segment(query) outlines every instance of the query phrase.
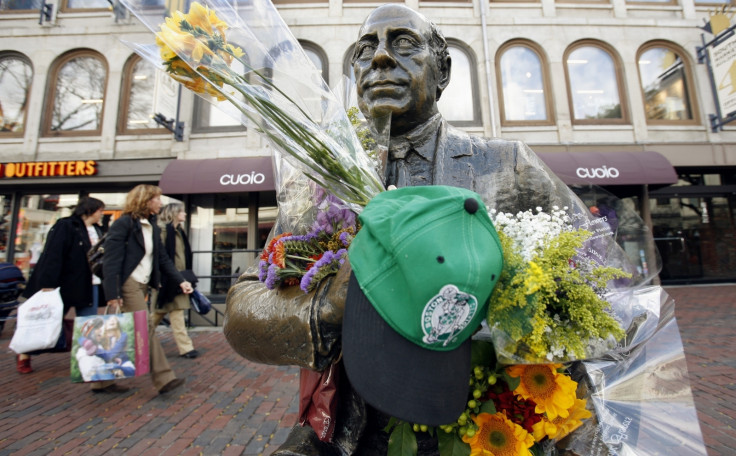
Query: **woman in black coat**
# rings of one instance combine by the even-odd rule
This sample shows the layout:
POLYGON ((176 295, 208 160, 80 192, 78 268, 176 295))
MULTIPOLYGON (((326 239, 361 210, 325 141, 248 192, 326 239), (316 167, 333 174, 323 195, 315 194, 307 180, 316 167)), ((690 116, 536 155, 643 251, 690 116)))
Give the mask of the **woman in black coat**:
MULTIPOLYGON (((99 279, 95 280, 89 266, 86 255, 92 245, 93 238, 97 238, 102 234, 98 224, 103 215, 104 203, 97 198, 83 197, 79 201, 72 215, 58 220, 48 233, 43 252, 34 268, 23 295, 27 299, 40 290, 51 291, 58 287, 64 306, 64 316, 73 306, 77 316, 97 315, 99 299, 99 279)), ((32 372, 29 354, 19 354, 17 358, 17 371, 24 374, 32 372)))
MULTIPOLYGON (((143 184, 135 187, 127 194, 122 216, 111 225, 106 237, 103 267, 103 284, 108 306, 118 306, 122 312, 148 311, 147 295, 154 303, 161 284, 162 273, 171 281, 178 284, 184 293, 189 294, 193 289, 191 284, 184 279, 162 247, 160 229, 156 222, 156 216, 162 207, 160 187, 143 184)), ((168 362, 158 339, 153 325, 149 325, 149 340, 151 371, 151 377, 155 388, 161 393, 166 393, 182 385, 185 381, 176 377, 168 362)), ((128 389, 111 383, 104 389, 109 392, 120 392, 128 389)))

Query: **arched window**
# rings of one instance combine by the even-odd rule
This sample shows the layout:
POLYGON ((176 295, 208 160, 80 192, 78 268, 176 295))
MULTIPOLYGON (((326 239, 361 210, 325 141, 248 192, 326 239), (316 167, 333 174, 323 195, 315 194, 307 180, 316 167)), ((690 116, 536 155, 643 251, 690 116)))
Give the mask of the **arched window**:
POLYGON ((554 122, 551 92, 549 88, 549 79, 547 67, 543 51, 536 45, 527 41, 514 41, 503 45, 497 53, 501 57, 496 58, 497 79, 501 96, 499 102, 499 107, 501 114, 501 121, 503 125, 546 125, 554 122))
MULTIPOLYGON (((239 109, 229 101, 218 101, 216 97, 206 94, 196 94, 194 105, 194 111, 193 132, 197 133, 210 132, 224 132, 241 131, 245 130, 244 124, 246 121, 245 117, 239 109)), ((236 59, 229 65, 233 71, 239 74, 246 74, 247 69, 241 62, 236 59)), ((235 97, 243 103, 243 96, 236 92, 235 97)), ((237 47, 238 43, 229 43, 237 47)), ((242 58, 248 59, 247 54, 242 58)))
POLYGON ((328 61, 326 53, 317 45, 308 41, 300 40, 299 42, 310 60, 321 73, 323 80, 329 85, 329 80, 328 61))
POLYGON ((107 65, 102 55, 90 50, 81 50, 68 53, 58 59, 52 67, 50 79, 51 83, 46 100, 46 112, 43 131, 45 136, 73 135, 99 135, 101 131, 107 76, 107 65))
POLYGON ((448 86, 443 92, 438 103, 439 110, 447 121, 457 126, 471 126, 480 125, 480 112, 475 59, 471 50, 459 42, 452 40, 448 40, 448 50, 452 61, 450 82, 448 86))
POLYGON ((628 113, 622 96, 623 88, 619 65, 613 56, 613 51, 602 44, 589 41, 577 43, 566 52, 564 58, 567 78, 569 99, 573 123, 578 124, 619 124, 628 122, 628 113))
POLYGON ((25 130, 25 124, 33 72, 31 65, 28 59, 21 54, 12 52, 0 54, 0 136, 22 136, 25 130))
POLYGON ((651 124, 672 123, 694 123, 696 119, 694 109, 695 102, 693 98, 694 90, 692 86, 689 65, 681 58, 683 54, 670 45, 662 42, 655 42, 644 45, 640 50, 637 59, 647 121, 651 124))
POLYGON ((178 84, 171 78, 137 55, 133 55, 125 65, 121 90, 118 134, 133 134, 162 133, 166 131, 153 120, 155 114, 161 114, 167 119, 176 119, 176 113, 178 84))

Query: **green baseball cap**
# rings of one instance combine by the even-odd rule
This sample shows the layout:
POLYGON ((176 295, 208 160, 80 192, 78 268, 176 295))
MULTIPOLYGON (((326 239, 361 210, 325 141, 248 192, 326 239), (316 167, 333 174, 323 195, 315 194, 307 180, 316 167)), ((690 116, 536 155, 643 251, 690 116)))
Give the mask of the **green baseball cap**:
POLYGON ((435 425, 453 422, 466 407, 470 369, 470 339, 485 317, 490 296, 503 268, 503 257, 498 236, 480 196, 470 190, 446 186, 408 187, 380 193, 368 204, 360 216, 362 227, 349 247, 349 258, 354 273, 349 285, 343 327, 343 355, 347 374, 354 388, 366 401, 383 412, 411 422, 435 425))

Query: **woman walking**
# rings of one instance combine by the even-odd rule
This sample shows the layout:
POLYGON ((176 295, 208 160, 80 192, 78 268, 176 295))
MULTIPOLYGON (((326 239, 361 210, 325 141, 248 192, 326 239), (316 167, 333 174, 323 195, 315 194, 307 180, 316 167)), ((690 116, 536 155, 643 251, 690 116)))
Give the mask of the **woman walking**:
MULTIPOLYGON (((103 264, 103 284, 108 306, 118 306, 122 312, 133 312, 148 309, 146 298, 148 295, 155 303, 162 275, 178 285, 185 294, 192 293, 192 285, 184 279, 162 248, 160 229, 156 222, 156 216, 162 208, 161 189, 156 186, 143 184, 135 187, 127 194, 122 216, 111 225, 105 243, 105 260, 103 264)), ((159 393, 165 393, 184 385, 185 379, 177 378, 170 366, 155 331, 155 327, 149 324, 149 344, 152 382, 159 393)))
MULTIPOLYGON (((96 315, 98 311, 100 280, 91 273, 86 254, 102 233, 98 224, 103 215, 104 203, 99 199, 88 197, 81 197, 71 216, 59 219, 49 231, 42 253, 32 273, 22 297, 28 298, 40 290, 45 291, 52 291, 56 288, 60 288, 60 294, 64 304, 63 315, 67 314, 71 307, 75 307, 76 316, 96 315)), ((30 354, 18 354, 17 359, 17 371, 22 374, 32 373, 30 354)))
MULTIPOLYGON (((191 307, 189 297, 182 293, 177 283, 173 283, 163 276, 162 284, 156 304, 156 308, 151 317, 153 327, 157 327, 167 313, 173 334, 180 356, 191 359, 195 358, 200 354, 194 348, 191 338, 188 336, 183 312, 191 307)), ((170 203, 163 208, 159 217, 159 224, 161 228, 162 243, 169 258, 173 260, 176 267, 190 283, 195 284, 196 280, 192 272, 192 251, 187 237, 182 225, 186 218, 186 214, 183 203, 170 203)))

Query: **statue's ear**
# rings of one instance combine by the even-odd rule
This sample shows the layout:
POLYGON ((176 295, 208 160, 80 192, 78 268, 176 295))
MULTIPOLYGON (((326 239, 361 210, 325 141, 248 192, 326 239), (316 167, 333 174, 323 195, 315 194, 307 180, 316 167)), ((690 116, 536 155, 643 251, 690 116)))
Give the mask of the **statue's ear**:
POLYGON ((438 76, 437 99, 439 99, 442 92, 448 86, 450 81, 451 67, 451 58, 448 52, 444 56, 438 59, 438 68, 439 72, 438 76))

